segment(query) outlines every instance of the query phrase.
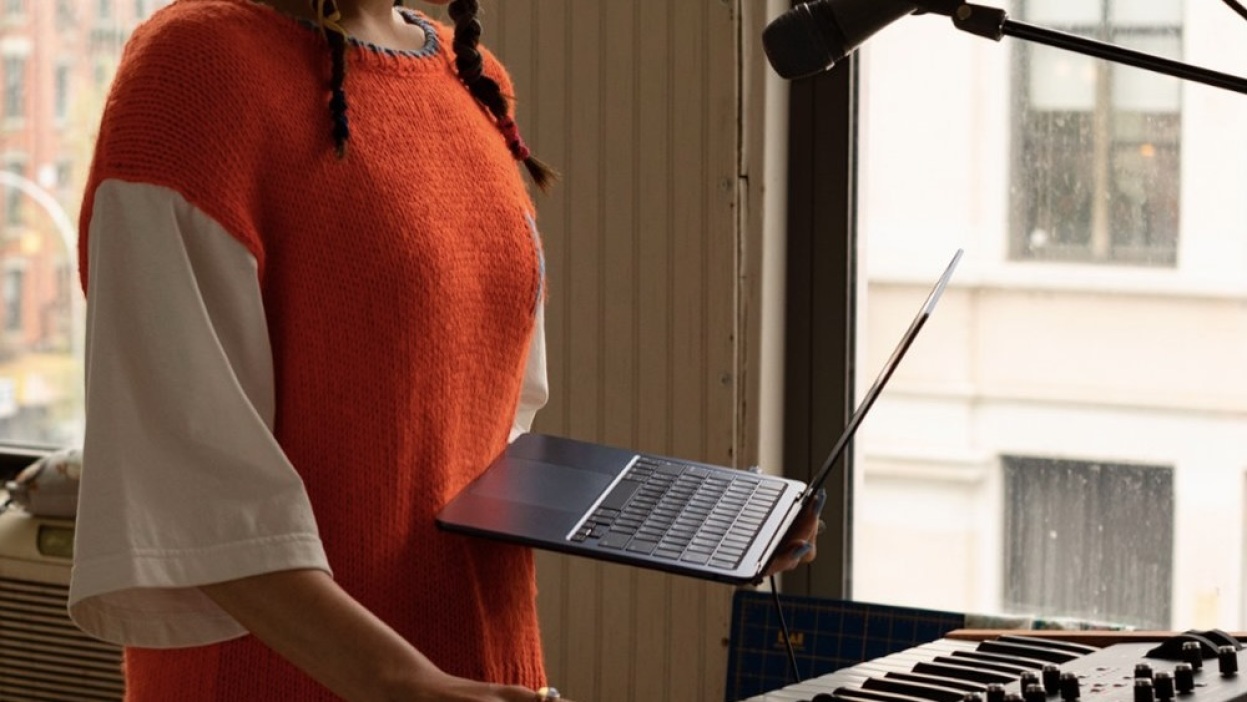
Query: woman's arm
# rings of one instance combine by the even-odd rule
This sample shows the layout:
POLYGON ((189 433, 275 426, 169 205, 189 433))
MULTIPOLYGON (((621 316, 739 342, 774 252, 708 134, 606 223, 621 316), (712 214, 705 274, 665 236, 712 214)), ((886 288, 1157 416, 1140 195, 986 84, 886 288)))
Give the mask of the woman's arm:
POLYGON ((533 702, 539 698, 536 692, 526 688, 475 682, 448 675, 344 591, 325 572, 317 570, 291 570, 265 574, 200 587, 206 595, 273 650, 348 702, 469 702, 533 702))

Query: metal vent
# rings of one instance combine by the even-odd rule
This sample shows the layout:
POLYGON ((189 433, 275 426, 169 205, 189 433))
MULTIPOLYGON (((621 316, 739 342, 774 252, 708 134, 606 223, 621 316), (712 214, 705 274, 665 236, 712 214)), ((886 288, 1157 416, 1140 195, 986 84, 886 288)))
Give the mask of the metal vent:
POLYGON ((123 699, 124 684, 121 669, 121 651, 119 647, 98 641, 81 632, 70 620, 66 610, 68 586, 0 577, 0 699, 4 702, 65 702, 114 701, 123 699))

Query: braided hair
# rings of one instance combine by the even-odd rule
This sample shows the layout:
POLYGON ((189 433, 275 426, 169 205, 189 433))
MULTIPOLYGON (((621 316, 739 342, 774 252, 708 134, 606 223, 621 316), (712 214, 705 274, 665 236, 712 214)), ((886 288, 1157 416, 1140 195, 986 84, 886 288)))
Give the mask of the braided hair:
MULTIPOLYGON (((523 163, 537 185, 545 192, 558 176, 552 168, 535 157, 526 145, 510 112, 507 98, 496 81, 484 74, 484 59, 478 47, 483 26, 479 20, 479 0, 453 0, 449 5, 449 13, 455 25, 453 43, 456 70, 460 79, 475 99, 485 107, 493 118, 513 156, 523 163)), ((348 34, 339 23, 341 16, 334 0, 310 0, 322 32, 330 48, 332 64, 329 105, 332 119, 332 134, 338 158, 345 157, 350 133, 344 85, 346 70, 346 49, 348 34)), ((402 6, 402 0, 395 0, 394 6, 402 6)))

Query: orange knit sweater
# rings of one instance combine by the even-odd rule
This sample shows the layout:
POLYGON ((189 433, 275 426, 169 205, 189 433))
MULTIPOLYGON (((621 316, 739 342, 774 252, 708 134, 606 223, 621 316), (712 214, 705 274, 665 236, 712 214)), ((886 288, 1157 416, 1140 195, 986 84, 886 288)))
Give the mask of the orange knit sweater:
MULTIPOLYGON (((531 202, 501 133, 454 75, 448 28, 437 26, 437 51, 399 54, 361 45, 349 48, 346 90, 352 134, 346 159, 335 157, 327 99, 329 52, 317 31, 248 0, 179 0, 139 27, 128 46, 105 112, 83 211, 82 253, 96 185, 113 178, 171 187, 226 228, 257 259, 273 351, 277 388, 276 437, 305 482, 336 580, 447 672, 477 679, 537 686, 544 684, 530 551, 438 531, 435 513, 504 448, 515 410, 541 286, 540 255, 531 224, 531 202)), ((137 702, 328 700, 333 696, 250 637, 189 650, 127 650, 128 699, 137 702)), ((487 55, 487 71, 510 88, 500 67, 487 55)))

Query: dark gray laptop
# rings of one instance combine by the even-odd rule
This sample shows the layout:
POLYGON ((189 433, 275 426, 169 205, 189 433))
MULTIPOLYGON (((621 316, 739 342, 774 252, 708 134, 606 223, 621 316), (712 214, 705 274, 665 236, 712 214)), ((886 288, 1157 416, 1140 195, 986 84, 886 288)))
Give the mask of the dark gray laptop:
POLYGON ((527 434, 517 439, 481 476, 456 496, 436 518, 443 529, 521 543, 540 548, 737 584, 756 582, 764 573, 788 529, 831 472, 855 432, 937 304, 963 253, 957 251, 809 485, 799 481, 546 435, 527 434))

